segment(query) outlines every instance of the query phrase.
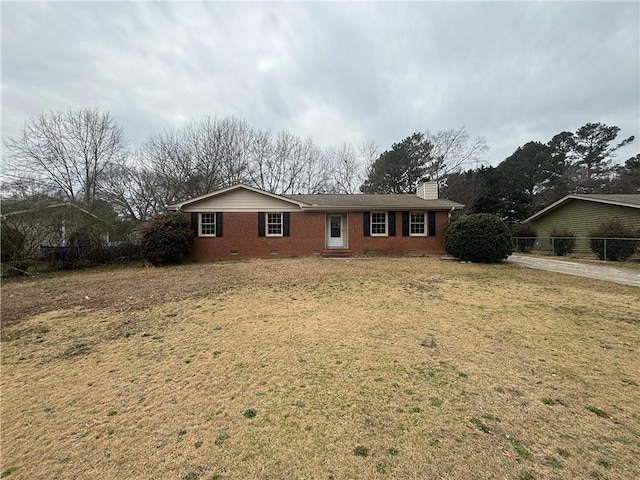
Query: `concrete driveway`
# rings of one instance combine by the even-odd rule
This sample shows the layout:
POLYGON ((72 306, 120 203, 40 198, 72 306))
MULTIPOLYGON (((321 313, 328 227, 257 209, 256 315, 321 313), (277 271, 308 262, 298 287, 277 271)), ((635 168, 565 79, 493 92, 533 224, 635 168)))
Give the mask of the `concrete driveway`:
POLYGON ((640 287, 640 270, 625 268, 618 268, 614 266, 577 263, 568 261, 519 255, 512 255, 507 260, 507 262, 518 264, 531 268, 577 276, 592 278, 627 285, 640 287))

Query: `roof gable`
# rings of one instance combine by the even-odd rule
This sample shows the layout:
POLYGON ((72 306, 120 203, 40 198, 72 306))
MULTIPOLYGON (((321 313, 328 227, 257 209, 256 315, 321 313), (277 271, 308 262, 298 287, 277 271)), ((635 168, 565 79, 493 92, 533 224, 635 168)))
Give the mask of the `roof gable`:
POLYGON ((2 214, 1 217, 4 218, 15 216, 32 215, 38 213, 43 213, 53 209, 67 209, 72 210, 74 209, 83 214, 94 218, 107 224, 108 222, 89 211, 72 202, 62 202, 60 203, 44 205, 24 210, 14 211, 2 214))
POLYGON ((301 202, 242 184, 238 184, 198 197, 176 204, 169 206, 168 210, 179 210, 187 212, 194 211, 202 212, 213 211, 299 211, 302 206, 301 202))

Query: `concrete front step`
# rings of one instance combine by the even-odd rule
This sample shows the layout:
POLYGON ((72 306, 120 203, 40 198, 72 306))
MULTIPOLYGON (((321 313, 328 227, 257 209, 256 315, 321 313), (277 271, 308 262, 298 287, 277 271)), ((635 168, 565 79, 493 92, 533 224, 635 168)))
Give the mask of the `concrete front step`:
POLYGON ((342 258, 349 257, 353 255, 353 251, 346 249, 325 249, 321 251, 321 256, 327 258, 342 258))

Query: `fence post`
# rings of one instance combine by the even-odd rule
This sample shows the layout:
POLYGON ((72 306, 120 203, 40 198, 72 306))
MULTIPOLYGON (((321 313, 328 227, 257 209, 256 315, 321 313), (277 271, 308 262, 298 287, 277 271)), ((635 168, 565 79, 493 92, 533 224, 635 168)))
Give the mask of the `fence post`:
POLYGON ((607 240, 608 239, 604 238, 604 261, 607 261, 607 240))

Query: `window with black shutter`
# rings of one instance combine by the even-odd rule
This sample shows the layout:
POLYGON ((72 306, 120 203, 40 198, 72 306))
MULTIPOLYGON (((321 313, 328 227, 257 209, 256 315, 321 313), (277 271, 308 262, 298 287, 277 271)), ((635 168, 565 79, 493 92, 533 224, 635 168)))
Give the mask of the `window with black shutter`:
POLYGON ((217 212, 215 217, 216 227, 216 236, 218 237, 222 237, 223 235, 223 213, 221 212, 217 212))
POLYGON ((408 211, 403 211, 402 214, 402 236, 409 236, 410 232, 409 227, 409 218, 410 212, 408 211))
POLYGON ((196 212, 192 212, 191 215, 191 228, 193 232, 194 235, 197 236, 199 235, 199 214, 196 212))
POLYGON ((387 236, 387 212, 371 212, 371 228, 370 230, 371 236, 387 236))
POLYGON ((370 212, 363 212, 363 235, 366 237, 372 236, 371 235, 370 212))
POLYGON ((428 236, 436 236, 436 212, 434 211, 429 211, 428 214, 428 236))
POLYGON ((395 225, 396 212, 391 211, 393 212, 388 212, 387 216, 388 218, 388 235, 391 236, 395 236, 396 234, 396 227, 395 229, 396 223, 395 225))
POLYGON ((283 236, 283 213, 270 213, 266 213, 266 236, 283 236))

